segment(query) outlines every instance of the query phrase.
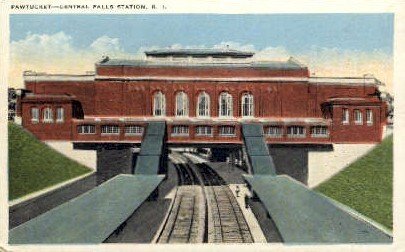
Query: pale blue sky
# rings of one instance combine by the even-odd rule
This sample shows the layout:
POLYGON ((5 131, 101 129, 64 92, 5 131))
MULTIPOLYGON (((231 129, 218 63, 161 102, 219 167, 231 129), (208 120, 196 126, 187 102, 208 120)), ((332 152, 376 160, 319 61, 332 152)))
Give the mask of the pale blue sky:
POLYGON ((393 14, 284 14, 262 15, 250 15, 178 14, 169 14, 165 15, 12 15, 10 19, 11 33, 11 41, 17 41, 23 39, 29 34, 52 34, 62 31, 72 37, 72 44, 78 48, 86 48, 95 40, 103 35, 120 39, 120 44, 126 52, 136 52, 141 47, 159 46, 166 47, 174 44, 189 45, 203 45, 210 47, 226 41, 230 41, 242 44, 252 44, 258 51, 270 46, 275 47, 281 46, 293 53, 297 53, 310 50, 314 47, 320 47, 335 48, 367 52, 375 50, 380 50, 388 54, 392 54, 393 37, 393 14))

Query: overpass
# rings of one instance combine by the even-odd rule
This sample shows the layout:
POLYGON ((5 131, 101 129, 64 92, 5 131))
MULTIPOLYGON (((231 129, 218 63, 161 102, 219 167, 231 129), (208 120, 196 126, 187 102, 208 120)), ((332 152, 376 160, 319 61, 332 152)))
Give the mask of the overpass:
MULTIPOLYGON (((10 230, 9 241, 13 244, 46 243, 101 243, 115 230, 148 198, 153 199, 157 193, 156 189, 164 178, 168 152, 166 146, 166 124, 162 122, 148 123, 143 139, 140 152, 132 175, 118 175, 86 193, 25 223, 10 230)), ((263 128, 261 124, 242 124, 243 141, 246 148, 245 157, 250 168, 250 175, 243 176, 256 197, 260 199, 269 215, 274 221, 283 242, 292 244, 313 243, 392 243, 392 234, 353 210, 309 189, 288 176, 282 175, 277 175, 276 168, 263 135, 263 128)))

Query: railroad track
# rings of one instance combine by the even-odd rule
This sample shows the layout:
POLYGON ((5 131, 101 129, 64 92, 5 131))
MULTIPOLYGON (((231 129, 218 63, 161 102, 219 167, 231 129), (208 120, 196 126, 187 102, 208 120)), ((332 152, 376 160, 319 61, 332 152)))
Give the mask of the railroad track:
POLYGON ((177 171, 179 184, 172 208, 157 242, 160 243, 200 243, 204 242, 213 243, 254 243, 253 239, 246 221, 240 208, 232 192, 221 177, 210 167, 203 163, 192 163, 190 159, 184 157, 178 154, 171 154, 170 158, 172 161, 177 171))
POLYGON ((203 163, 197 164, 196 163, 202 176, 205 187, 204 187, 207 200, 208 212, 208 243, 253 243, 254 241, 249 228, 241 210, 232 192, 223 180, 212 168, 203 163))
POLYGON ((188 162, 176 154, 170 156, 178 175, 178 187, 172 208, 164 226, 157 241, 159 243, 201 243, 204 241, 205 221, 205 200, 200 181, 197 176, 187 163, 188 162))

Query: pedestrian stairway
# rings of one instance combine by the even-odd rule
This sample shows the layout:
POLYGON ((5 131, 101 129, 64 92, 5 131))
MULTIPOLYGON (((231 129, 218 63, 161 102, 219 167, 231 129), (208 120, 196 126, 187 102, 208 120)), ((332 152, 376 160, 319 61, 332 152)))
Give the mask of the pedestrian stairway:
POLYGON ((245 180, 261 201, 274 222, 284 242, 296 244, 311 243, 392 243, 392 233, 384 228, 358 213, 354 210, 314 191, 286 175, 277 175, 274 163, 264 139, 263 132, 263 125, 256 123, 244 123, 242 127, 243 139, 245 144, 247 157, 252 169, 252 175, 244 175, 245 180))
POLYGON ((165 145, 166 126, 165 122, 150 122, 147 127, 145 134, 143 138, 141 146, 141 150, 137 160, 134 173, 137 174, 158 174, 160 170, 164 165, 162 160, 165 153, 165 145))
POLYGON ((246 150, 249 161, 252 168, 252 174, 259 174, 276 175, 276 169, 272 158, 270 154, 263 135, 263 128, 262 124, 254 123, 243 123, 242 126, 243 139, 246 147, 246 150))

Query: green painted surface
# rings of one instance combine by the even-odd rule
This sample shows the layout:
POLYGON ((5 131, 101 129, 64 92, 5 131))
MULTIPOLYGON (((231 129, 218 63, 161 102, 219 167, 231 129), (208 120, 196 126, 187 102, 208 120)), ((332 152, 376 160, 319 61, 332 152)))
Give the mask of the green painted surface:
POLYGON ((273 160, 271 156, 251 156, 250 158, 254 174, 259 174, 276 175, 275 166, 273 160))
POLYGON ((246 181, 250 184, 265 206, 276 225, 285 243, 291 243, 388 243, 392 242, 392 237, 387 233, 368 222, 362 217, 358 215, 353 211, 343 208, 328 198, 311 190, 287 176, 245 176, 246 181))
POLYGON ((9 243, 14 244, 33 244, 44 243, 48 244, 61 243, 88 243, 93 244, 102 242, 141 205, 159 184, 162 180, 164 176, 128 175, 119 175, 84 194, 53 209, 9 231, 9 243))
POLYGON ((140 155, 138 156, 134 173, 137 174, 156 174, 159 172, 160 164, 160 157, 161 157, 165 142, 165 122, 152 122, 147 125, 146 133, 143 138, 141 148, 140 155))
POLYGON ((9 139, 9 199, 12 200, 45 188, 90 172, 90 169, 66 157, 40 141, 20 127, 10 122, 8 126, 9 139))
POLYGON ((162 154, 163 140, 164 142, 163 136, 157 135, 145 135, 141 145, 141 148, 140 155, 160 155, 162 154))
POLYGON ((344 204, 349 206, 357 211, 391 229, 393 226, 393 213, 392 209, 393 189, 393 136, 391 135, 383 140, 383 142, 367 154, 327 181, 318 186, 315 190, 328 196, 344 204))
POLYGON ((146 134, 147 135, 157 135, 164 136, 166 132, 165 131, 166 127, 165 122, 150 122, 147 127, 146 134))
POLYGON ((250 156, 269 156, 269 153, 268 148, 265 143, 263 137, 245 137, 245 144, 247 151, 250 156))
POLYGON ((243 136, 246 137, 259 137, 263 136, 263 128, 262 124, 256 123, 243 123, 242 126, 243 136))
POLYGON ((263 128, 262 124, 254 123, 242 123, 242 130, 244 142, 246 147, 246 151, 254 174, 263 174, 276 175, 276 169, 272 157, 270 156, 268 148, 263 135, 263 128))
POLYGON ((150 175, 154 174, 157 175, 160 167, 160 156, 138 156, 137 160, 137 164, 135 170, 135 174, 150 174, 150 175))

